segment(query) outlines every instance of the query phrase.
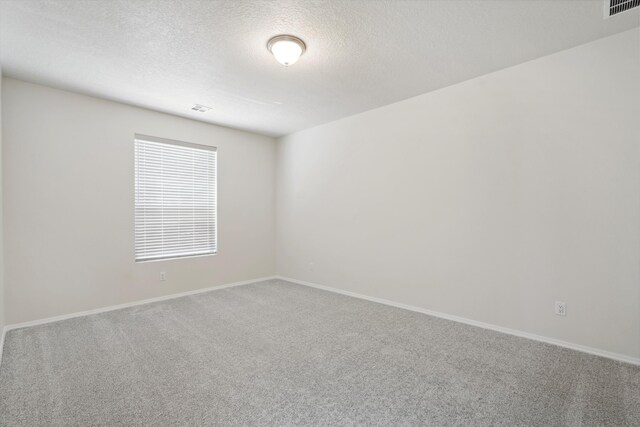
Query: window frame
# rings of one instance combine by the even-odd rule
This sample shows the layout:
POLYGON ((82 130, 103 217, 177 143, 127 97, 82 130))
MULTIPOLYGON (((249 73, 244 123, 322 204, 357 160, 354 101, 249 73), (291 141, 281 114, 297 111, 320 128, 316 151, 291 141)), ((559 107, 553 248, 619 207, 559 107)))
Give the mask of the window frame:
POLYGON ((177 259, 207 257, 217 255, 219 251, 218 238, 218 147, 212 145, 200 144, 165 138, 156 137, 137 133, 134 136, 134 209, 134 230, 133 234, 134 238, 134 259, 135 263, 141 263, 173 260, 177 259), (205 253, 193 253, 181 255, 162 256, 147 258, 138 258, 137 253, 136 233, 138 228, 138 224, 136 211, 137 207, 138 181, 138 164, 137 149, 136 145, 138 141, 162 144, 213 152, 214 177, 213 182, 213 198, 214 202, 213 211, 213 251, 205 253))

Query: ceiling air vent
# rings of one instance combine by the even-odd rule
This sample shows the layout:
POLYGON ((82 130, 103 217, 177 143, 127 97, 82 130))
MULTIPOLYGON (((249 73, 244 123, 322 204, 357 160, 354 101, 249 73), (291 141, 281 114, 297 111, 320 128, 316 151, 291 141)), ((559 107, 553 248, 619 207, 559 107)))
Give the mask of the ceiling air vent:
POLYGON ((607 18, 618 14, 633 8, 640 6, 640 0, 605 0, 605 18, 607 18))
POLYGON ((195 104, 191 109, 195 111, 201 112, 203 113, 208 111, 212 108, 203 105, 197 104, 195 104))

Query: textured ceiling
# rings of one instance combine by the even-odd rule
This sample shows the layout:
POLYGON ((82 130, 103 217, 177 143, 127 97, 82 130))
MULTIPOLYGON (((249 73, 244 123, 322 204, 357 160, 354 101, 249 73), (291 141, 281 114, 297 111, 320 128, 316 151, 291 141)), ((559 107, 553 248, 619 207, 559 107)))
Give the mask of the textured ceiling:
POLYGON ((639 8, 604 21, 602 0, 404 1, 340 0, 218 1, 72 0, 68 1, 0 0, 0 61, 5 75, 89 94, 206 121, 275 136, 282 135, 411 97, 625 30, 640 26, 639 8), (264 46, 269 38, 280 33, 291 33, 304 39, 309 50, 294 67, 286 68, 277 63, 264 46), (213 107, 207 114, 190 111, 194 102, 213 107))

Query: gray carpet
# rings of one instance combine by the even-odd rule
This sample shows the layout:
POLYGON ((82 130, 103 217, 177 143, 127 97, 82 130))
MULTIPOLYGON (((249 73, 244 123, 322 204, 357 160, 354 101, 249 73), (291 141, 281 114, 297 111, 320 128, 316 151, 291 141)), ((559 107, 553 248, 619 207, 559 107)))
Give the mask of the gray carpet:
POLYGON ((595 425, 640 425, 640 368, 573 351, 281 281, 269 281, 8 332, 0 374, 0 422, 3 426, 222 425, 595 425))

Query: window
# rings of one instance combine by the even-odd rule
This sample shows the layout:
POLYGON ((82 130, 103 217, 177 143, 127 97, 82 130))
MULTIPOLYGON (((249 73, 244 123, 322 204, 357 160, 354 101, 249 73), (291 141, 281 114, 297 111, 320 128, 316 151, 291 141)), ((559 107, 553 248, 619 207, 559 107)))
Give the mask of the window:
POLYGON ((217 249, 216 228, 217 189, 216 184, 216 147, 211 147, 139 135, 135 135, 135 261, 143 261, 201 255, 215 254, 217 249))

